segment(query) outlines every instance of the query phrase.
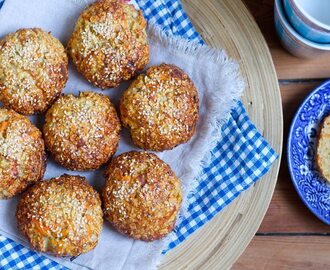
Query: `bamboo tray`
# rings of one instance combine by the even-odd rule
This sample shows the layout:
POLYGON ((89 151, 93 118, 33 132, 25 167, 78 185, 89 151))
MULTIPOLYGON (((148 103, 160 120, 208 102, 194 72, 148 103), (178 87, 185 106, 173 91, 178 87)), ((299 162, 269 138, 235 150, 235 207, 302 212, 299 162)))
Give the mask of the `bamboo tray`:
MULTIPOLYGON (((276 74, 267 45, 257 25, 243 3, 239 0, 182 0, 184 7, 196 28, 208 44, 214 47, 225 48, 229 55, 240 62, 242 73, 245 77, 248 85, 243 101, 250 117, 259 130, 280 155, 282 150, 283 122, 281 99, 276 74)), ((196 232, 186 241, 166 255, 159 269, 227 269, 231 267, 247 246, 255 234, 265 214, 270 202, 275 186, 279 169, 280 157, 268 174, 221 212, 210 222, 196 232)))

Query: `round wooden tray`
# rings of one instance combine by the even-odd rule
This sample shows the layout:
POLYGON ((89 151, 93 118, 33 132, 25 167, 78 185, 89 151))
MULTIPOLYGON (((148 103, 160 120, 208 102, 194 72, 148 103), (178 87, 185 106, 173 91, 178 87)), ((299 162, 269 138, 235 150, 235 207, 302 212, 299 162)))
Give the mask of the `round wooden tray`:
MULTIPOLYGON (((267 45, 257 25, 243 3, 239 0, 182 0, 184 7, 198 31, 210 46, 226 49, 229 55, 240 62, 242 73, 245 77, 248 85, 244 96, 243 101, 250 117, 259 130, 280 155, 282 150, 283 122, 281 99, 276 74, 267 45)), ((160 267, 162 269, 226 269, 230 268, 247 246, 255 234, 265 214, 270 202, 275 186, 279 169, 279 159, 273 166, 269 173, 227 207, 210 222, 196 232, 186 241, 166 255, 160 267)))

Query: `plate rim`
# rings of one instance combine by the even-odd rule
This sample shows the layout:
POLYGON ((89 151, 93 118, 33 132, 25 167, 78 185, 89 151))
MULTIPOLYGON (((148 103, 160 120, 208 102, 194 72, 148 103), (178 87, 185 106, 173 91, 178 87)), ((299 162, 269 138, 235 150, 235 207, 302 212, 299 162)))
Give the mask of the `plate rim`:
POLYGON ((330 225, 330 217, 328 221, 325 217, 324 217, 311 206, 307 201, 307 200, 300 190, 297 182, 293 173, 293 171, 291 159, 292 159, 291 148, 292 135, 294 131, 294 127, 295 123, 303 108, 313 95, 314 95, 318 92, 325 86, 330 85, 330 79, 329 79, 327 80, 326 80, 309 93, 304 99, 299 106, 299 107, 294 116, 290 126, 287 143, 287 163, 291 180, 295 189, 301 200, 309 210, 312 213, 320 220, 325 223, 325 224, 330 225))

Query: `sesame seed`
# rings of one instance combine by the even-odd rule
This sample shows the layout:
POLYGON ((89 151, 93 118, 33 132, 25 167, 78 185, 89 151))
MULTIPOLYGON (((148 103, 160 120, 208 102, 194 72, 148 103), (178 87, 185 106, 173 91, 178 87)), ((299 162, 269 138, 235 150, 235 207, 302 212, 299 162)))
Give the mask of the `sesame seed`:
POLYGON ((175 221, 182 199, 180 183, 178 179, 167 164, 160 160, 156 155, 145 152, 129 152, 120 155, 111 162, 107 170, 107 174, 108 178, 103 193, 104 210, 106 218, 118 229, 122 232, 138 239, 152 239, 155 235, 167 233, 169 229, 175 221), (171 171, 170 175, 165 172, 171 171))
POLYGON ((21 29, 6 36, 3 45, 0 49, 0 90, 2 93, 1 98, 4 105, 10 107, 23 114, 31 114, 37 112, 45 111, 62 90, 67 80, 67 70, 68 60, 63 45, 56 39, 49 34, 37 28, 31 29, 21 29))
POLYGON ((179 144, 188 141, 193 135, 198 118, 198 110, 199 108, 197 91, 189 77, 180 69, 172 65, 163 64, 149 68, 145 74, 141 74, 137 78, 124 93, 121 102, 123 108, 121 108, 122 121, 124 125, 130 128, 133 140, 136 145, 143 148, 157 151, 166 149, 170 149, 179 144))
POLYGON ((79 71, 85 76, 88 81, 103 89, 117 86, 121 81, 131 79, 137 71, 142 70, 149 60, 149 50, 146 32, 146 23, 140 11, 137 11, 134 7, 123 2, 105 1, 98 1, 93 4, 82 13, 78 20, 73 34, 68 43, 68 48, 74 62, 77 66, 79 71))
POLYGON ((119 140, 120 123, 114 107, 106 96, 91 92, 81 92, 79 96, 67 95, 60 97, 47 113, 44 128, 44 132, 46 144, 55 157, 58 162, 69 169, 92 169, 100 166, 107 161, 115 153, 119 140))

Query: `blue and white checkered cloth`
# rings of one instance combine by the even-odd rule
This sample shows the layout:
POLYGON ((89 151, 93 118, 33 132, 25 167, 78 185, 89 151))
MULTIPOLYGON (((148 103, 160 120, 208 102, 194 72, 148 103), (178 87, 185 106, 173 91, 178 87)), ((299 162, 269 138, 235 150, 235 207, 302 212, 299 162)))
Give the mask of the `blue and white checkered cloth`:
MULTIPOLYGON (((257 130, 248 117, 242 103, 238 102, 237 107, 233 110, 227 123, 223 125, 218 144, 212 151, 211 163, 203 170, 199 177, 199 184, 195 193, 188 198, 189 204, 188 213, 175 230, 175 237, 163 254, 180 244, 195 231, 209 221, 220 211, 237 197, 242 192, 267 173, 271 166, 278 156, 257 130)), ((165 29, 190 40, 196 40, 202 43, 202 39, 189 20, 179 1, 175 0, 136 0, 147 19, 155 21, 165 29)), ((7 238, 0 236, 0 269, 45 269, 50 270, 67 269, 57 263, 7 238)), ((4 1, 0 0, 0 9, 4 1)))

